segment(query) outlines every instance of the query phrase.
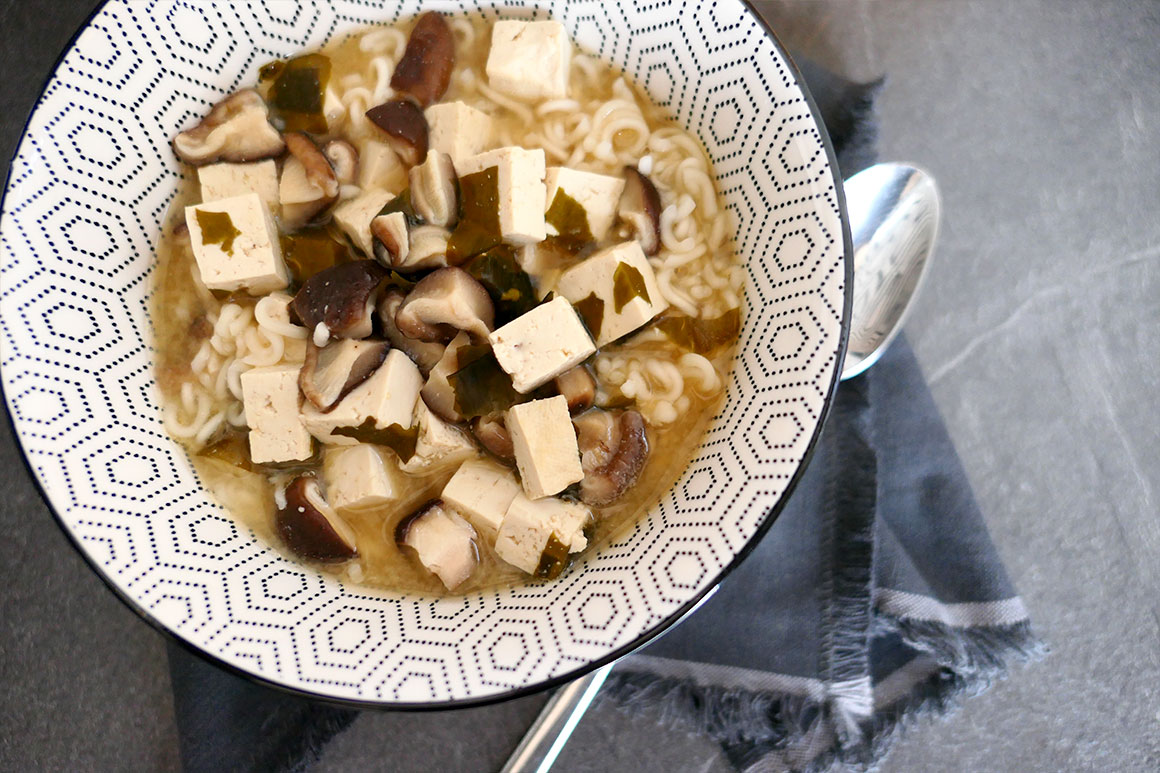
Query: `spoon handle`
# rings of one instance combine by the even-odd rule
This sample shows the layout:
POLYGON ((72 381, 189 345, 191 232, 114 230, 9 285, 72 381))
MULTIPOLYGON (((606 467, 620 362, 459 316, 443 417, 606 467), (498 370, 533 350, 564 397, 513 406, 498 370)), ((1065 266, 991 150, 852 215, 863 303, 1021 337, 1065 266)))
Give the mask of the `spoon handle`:
POLYGON ((502 769, 500 773, 545 773, 550 769, 611 670, 612 665, 606 665, 559 688, 542 710, 502 769))

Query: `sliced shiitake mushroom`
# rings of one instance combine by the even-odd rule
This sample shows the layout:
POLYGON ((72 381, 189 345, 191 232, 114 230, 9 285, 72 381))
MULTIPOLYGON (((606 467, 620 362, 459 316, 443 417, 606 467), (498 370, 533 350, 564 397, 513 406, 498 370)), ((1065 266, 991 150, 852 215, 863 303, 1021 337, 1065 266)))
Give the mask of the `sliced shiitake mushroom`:
POLYGON ((414 103, 405 99, 395 99, 372 108, 366 112, 366 116, 385 133, 388 143, 402 161, 410 167, 419 163, 426 157, 428 149, 428 124, 421 109, 414 103))
POLYGON ((625 166, 626 184, 618 205, 618 215, 639 242, 644 253, 649 256, 656 255, 660 247, 660 221, 661 205, 659 193, 650 178, 631 166, 625 166))
POLYGON ((467 333, 461 332, 448 344, 442 356, 428 374, 427 380, 420 393, 423 400, 430 410, 445 421, 454 422, 463 421, 464 417, 457 409, 455 391, 448 379, 459 370, 459 351, 470 344, 470 338, 467 333))
POLYGON ((513 462, 515 458, 513 442, 510 433, 507 429, 503 412, 497 412, 484 416, 478 417, 472 421, 471 426, 472 432, 482 445, 491 453, 497 457, 506 461, 513 462))
POLYGON ((373 217, 370 226, 373 241, 374 257, 380 264, 390 267, 396 267, 406 260, 410 251, 410 242, 407 218, 403 212, 396 211, 373 217))
POLYGON ((478 564, 479 558, 475 530, 459 515, 437 499, 428 502, 398 524, 395 534, 396 542, 399 546, 409 548, 414 551, 421 565, 428 571, 436 575, 449 590, 453 590, 469 578, 478 564))
POLYGON ((358 172, 358 150, 348 142, 338 139, 329 141, 323 148, 323 153, 329 162, 340 185, 352 185, 356 183, 358 172))
POLYGON ((355 533, 327 502, 314 475, 304 475, 296 478, 277 497, 276 528, 284 544, 296 555, 305 559, 322 562, 335 562, 347 560, 357 555, 355 533))
POLYGON ((322 346, 328 338, 366 338, 373 331, 373 317, 381 286, 388 275, 386 269, 369 259, 336 265, 318 272, 306 280, 289 306, 293 322, 307 327, 318 339, 319 325, 323 325, 322 346))
POLYGON ((485 339, 494 327, 494 305, 485 288, 466 271, 457 267, 445 267, 428 274, 413 287, 400 306, 396 315, 396 325, 403 334, 421 341, 449 341, 460 331, 465 331, 478 340, 485 339))
POLYGON ((441 343, 423 342, 407 337, 400 331, 395 323, 395 316, 405 297, 402 291, 391 288, 380 300, 377 307, 377 314, 384 334, 392 346, 406 353, 425 375, 441 360, 446 347, 441 343))
POLYGON ((423 163, 413 167, 409 173, 411 203, 416 214, 428 224, 448 228, 454 227, 458 219, 458 179, 452 159, 448 154, 434 150, 429 150, 423 163))
POLYGON ((173 141, 174 151, 181 160, 196 166, 222 161, 245 162, 276 156, 286 148, 282 137, 269 121, 269 111, 261 96, 252 88, 234 93, 216 104, 205 118, 194 128, 178 134, 173 141))
POLYGON ((649 450, 644 421, 640 413, 634 410, 627 410, 617 413, 593 409, 574 418, 573 423, 576 430, 584 477, 580 483, 580 499, 593 507, 612 503, 625 493, 636 481, 647 459, 649 450))
POLYGON ((290 155, 283 167, 279 188, 279 195, 283 224, 291 231, 302 227, 321 211, 337 200, 339 189, 338 179, 326 156, 306 134, 291 132, 283 136, 290 155))
POLYGON ((596 389, 596 383, 594 378, 584 365, 580 365, 562 374, 555 379, 555 385, 559 393, 566 398, 570 412, 574 414, 585 410, 594 404, 596 389))
POLYGON ((411 96, 424 108, 438 101, 444 94, 449 84, 455 57, 454 36, 441 13, 428 12, 421 15, 411 33, 403 55, 396 66, 390 84, 395 91, 411 96))
POLYGON ((352 390, 372 375, 384 361, 391 347, 386 341, 338 339, 320 348, 311 340, 307 341, 305 359, 299 375, 299 386, 304 397, 321 411, 328 412, 352 390))

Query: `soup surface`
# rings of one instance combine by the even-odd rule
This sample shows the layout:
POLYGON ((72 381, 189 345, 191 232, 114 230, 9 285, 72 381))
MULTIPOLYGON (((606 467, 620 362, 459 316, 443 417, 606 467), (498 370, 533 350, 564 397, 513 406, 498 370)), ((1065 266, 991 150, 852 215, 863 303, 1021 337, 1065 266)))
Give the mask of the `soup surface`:
POLYGON ((743 273, 732 247, 732 219, 719 200, 708 159, 698 141, 617 70, 573 46, 554 21, 531 24, 428 14, 396 25, 365 29, 316 52, 266 66, 255 88, 227 98, 198 126, 175 138, 175 151, 190 165, 161 242, 152 309, 165 425, 188 450, 203 483, 234 516, 268 542, 346 580, 398 591, 440 595, 557 576, 579 554, 631 525, 672 486, 689 461, 723 396, 738 331, 743 273))

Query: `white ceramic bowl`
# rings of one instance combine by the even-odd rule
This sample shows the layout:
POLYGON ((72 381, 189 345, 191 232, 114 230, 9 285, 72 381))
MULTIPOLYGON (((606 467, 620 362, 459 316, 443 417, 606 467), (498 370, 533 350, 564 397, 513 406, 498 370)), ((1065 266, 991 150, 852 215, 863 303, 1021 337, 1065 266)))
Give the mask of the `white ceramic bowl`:
MULTIPOLYGON (((701 138, 712 158, 725 199, 740 223, 736 243, 749 271, 741 349, 723 409, 676 487, 625 537, 588 555, 559 581, 440 600, 349 587, 284 558, 239 526, 200 487, 185 452, 165 434, 159 415, 147 305, 159 227, 173 197, 180 172, 168 140, 223 95, 256 78, 257 67, 270 59, 320 45, 352 28, 414 14, 418 1, 373 8, 363 2, 111 2, 95 14, 64 55, 29 122, 11 170, 0 228, 0 327, 4 395, 28 464, 66 534, 111 588, 144 618, 214 661, 265 682, 333 700, 411 708, 483 703, 558 683, 631 651, 688 613, 747 552, 774 519, 813 447, 836 384, 844 349, 851 271, 841 189, 829 143, 787 57, 762 23, 743 2, 504 2, 503 15, 559 18, 579 45, 624 69, 701 138)), ((429 2, 422 7, 456 11, 475 3, 429 2)))

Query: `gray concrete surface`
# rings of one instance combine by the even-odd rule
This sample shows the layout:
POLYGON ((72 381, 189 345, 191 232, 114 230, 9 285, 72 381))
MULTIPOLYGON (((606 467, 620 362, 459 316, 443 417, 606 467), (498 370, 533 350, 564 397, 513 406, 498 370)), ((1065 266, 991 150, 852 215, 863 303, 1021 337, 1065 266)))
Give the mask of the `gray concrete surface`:
MULTIPOLYGON (((1160 372, 1160 4, 1143 0, 779 0, 760 4, 788 44, 853 76, 890 76, 881 104, 883 158, 916 161, 934 172, 943 189, 946 221, 936 262, 908 329, 1002 553, 1053 655, 970 700, 949 720, 921 721, 907 731, 882 768, 887 771, 1152 771, 1160 769, 1160 415, 1155 399, 1160 372)), ((21 470, 15 448, 7 437, 0 443, 0 636, 0 769, 175 769, 178 764, 162 639, 114 600, 63 539, 21 470)), ((318 770, 419 769, 437 750, 421 740, 436 729, 463 728, 464 745, 450 769, 486 770, 506 754, 512 727, 528 722, 544 699, 533 696, 498 710, 436 715, 365 715, 329 748, 318 770)), ((85 3, 60 3, 51 26, 33 4, 0 3, 0 159, 10 157, 39 84, 70 33, 86 14, 85 3), (38 35, 34 52, 15 42, 38 35)), ((713 745, 599 710, 586 717, 560 763, 565 770, 707 771, 727 769, 713 745)))

